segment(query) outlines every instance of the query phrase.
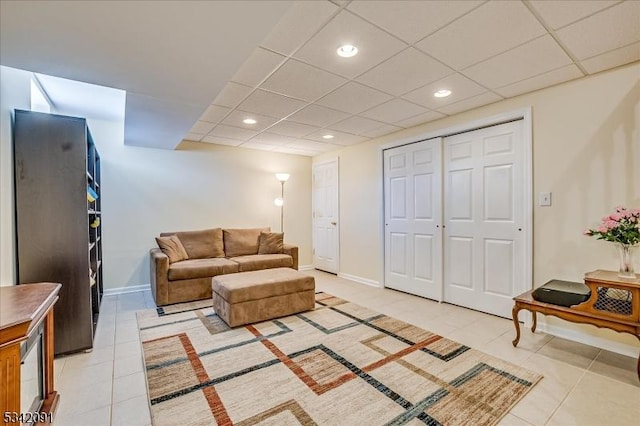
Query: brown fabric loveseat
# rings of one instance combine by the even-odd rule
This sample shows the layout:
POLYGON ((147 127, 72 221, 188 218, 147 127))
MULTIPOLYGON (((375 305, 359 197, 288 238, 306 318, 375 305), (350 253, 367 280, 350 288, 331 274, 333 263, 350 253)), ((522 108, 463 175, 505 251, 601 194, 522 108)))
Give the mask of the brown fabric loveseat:
POLYGON ((212 277, 225 274, 283 267, 298 269, 298 247, 288 244, 283 244, 281 249, 263 244, 276 234, 269 234, 269 228, 226 229, 217 228, 197 231, 162 233, 160 237, 177 236, 189 258, 171 263, 169 256, 159 248, 150 249, 150 272, 152 294, 158 306, 203 299, 212 297, 212 277))

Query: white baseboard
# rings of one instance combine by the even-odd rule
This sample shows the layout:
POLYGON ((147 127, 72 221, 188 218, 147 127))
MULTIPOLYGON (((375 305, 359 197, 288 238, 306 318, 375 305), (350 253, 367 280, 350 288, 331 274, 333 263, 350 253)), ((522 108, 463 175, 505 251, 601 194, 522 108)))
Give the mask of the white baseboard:
POLYGON ((150 291, 150 284, 146 284, 142 285, 132 286, 108 289, 104 289, 103 296, 110 296, 114 295, 130 293, 146 291, 150 291))
POLYGON ((377 281, 345 273, 337 273, 338 277, 346 279, 367 285, 375 287, 380 288, 382 287, 380 283, 377 281))
POLYGON ((298 270, 302 271, 307 270, 313 270, 314 268, 314 266, 312 265, 299 265, 298 270))
POLYGON ((537 325, 537 329, 551 335, 563 338, 613 352, 635 358, 638 356, 638 347, 620 342, 617 342, 596 336, 588 335, 582 332, 560 326, 547 324, 544 320, 540 321, 543 318, 539 318, 537 325))

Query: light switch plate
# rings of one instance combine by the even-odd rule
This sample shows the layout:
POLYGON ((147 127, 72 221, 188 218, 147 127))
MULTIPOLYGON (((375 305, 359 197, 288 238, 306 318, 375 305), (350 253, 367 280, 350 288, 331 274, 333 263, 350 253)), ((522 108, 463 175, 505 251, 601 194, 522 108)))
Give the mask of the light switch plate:
POLYGON ((539 206, 551 206, 551 192, 540 192, 539 195, 539 206))

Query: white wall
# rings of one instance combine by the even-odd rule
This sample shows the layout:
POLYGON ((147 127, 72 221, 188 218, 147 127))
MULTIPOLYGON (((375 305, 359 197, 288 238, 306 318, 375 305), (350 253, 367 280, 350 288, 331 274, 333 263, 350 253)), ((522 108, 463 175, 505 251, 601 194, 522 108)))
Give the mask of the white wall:
POLYGON ((160 232, 225 227, 258 227, 269 226, 276 231, 280 228, 280 211, 272 202, 280 193, 280 184, 274 176, 274 172, 287 172, 292 176, 285 186, 285 241, 300 245, 300 265, 311 265, 311 158, 184 141, 176 151, 126 146, 123 142, 123 125, 116 123, 89 119, 88 123, 102 160, 102 190, 104 271, 105 289, 149 284, 149 249, 156 246, 154 239, 160 232))
POLYGON ((12 126, 14 109, 30 109, 30 85, 32 73, 0 65, 0 286, 14 285, 16 281, 15 270, 15 260, 14 213, 13 190, 13 171, 12 126))
MULTIPOLYGON (((382 245, 382 166, 380 146, 403 138, 412 137, 503 113, 531 106, 533 118, 533 164, 534 218, 533 241, 534 246, 533 281, 536 287, 553 278, 581 281, 585 272, 597 269, 618 270, 617 257, 611 244, 583 236, 581 231, 595 224, 616 205, 640 207, 640 62, 630 65, 493 104, 343 149, 337 153, 340 160, 341 272, 382 283, 381 249, 382 245), (553 207, 538 207, 536 194, 541 191, 552 191, 553 207)), ((633 337, 583 326, 580 331, 637 345, 633 337)), ((331 153, 314 157, 314 161, 321 161, 337 154, 331 153)), ((640 256, 636 256, 635 267, 640 270, 640 256)))

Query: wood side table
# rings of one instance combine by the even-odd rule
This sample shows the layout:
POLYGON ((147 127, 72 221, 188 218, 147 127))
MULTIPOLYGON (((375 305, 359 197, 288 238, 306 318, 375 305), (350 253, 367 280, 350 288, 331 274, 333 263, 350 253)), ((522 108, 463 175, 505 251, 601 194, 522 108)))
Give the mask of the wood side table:
MULTIPOLYGON (((600 270, 585 274, 584 281, 591 291, 589 299, 582 303, 567 307, 536 301, 532 296, 533 289, 514 298, 515 304, 512 311, 513 320, 516 331, 516 336, 512 343, 514 347, 518 344, 520 337, 520 325, 518 319, 519 310, 525 309, 532 313, 533 321, 531 331, 535 332, 537 322, 536 313, 554 316, 571 322, 589 324, 602 328, 608 328, 620 332, 632 334, 640 340, 640 279, 622 279, 617 277, 617 272, 600 270)), ((637 364, 637 374, 640 381, 640 355, 637 364)))
POLYGON ((50 424, 60 396, 54 389, 54 369, 53 365, 54 349, 54 334, 53 307, 57 300, 61 285, 56 283, 37 283, 0 287, 0 414, 3 424, 50 424), (38 365, 38 372, 35 378, 37 393, 30 407, 21 406, 22 377, 21 362, 34 351, 38 351, 35 359, 38 365))

